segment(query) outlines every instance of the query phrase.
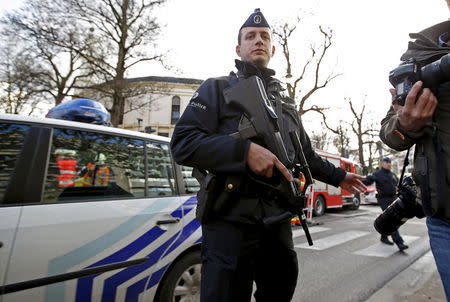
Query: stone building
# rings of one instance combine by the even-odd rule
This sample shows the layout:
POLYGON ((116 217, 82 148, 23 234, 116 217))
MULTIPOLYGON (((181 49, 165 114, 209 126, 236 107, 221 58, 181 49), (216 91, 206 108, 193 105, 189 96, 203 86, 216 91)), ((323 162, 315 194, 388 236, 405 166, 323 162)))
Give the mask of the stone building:
MULTIPOLYGON (((171 77, 153 76, 126 79, 127 85, 127 95, 134 95, 127 98, 125 103, 123 124, 118 126, 126 129, 147 132, 152 131, 152 133, 170 137, 173 132, 174 126, 185 109, 192 96, 203 81, 198 79, 171 77)), ((88 97, 103 102, 106 108, 111 108, 111 99, 101 93, 94 91, 82 91, 83 97, 88 97)))

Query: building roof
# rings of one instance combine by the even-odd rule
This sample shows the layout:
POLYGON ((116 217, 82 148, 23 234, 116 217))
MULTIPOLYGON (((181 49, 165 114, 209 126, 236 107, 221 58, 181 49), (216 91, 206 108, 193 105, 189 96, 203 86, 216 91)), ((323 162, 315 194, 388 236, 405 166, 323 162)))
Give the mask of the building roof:
POLYGON ((204 80, 189 78, 170 77, 156 76, 146 76, 148 77, 144 77, 128 78, 124 80, 129 83, 138 82, 159 82, 170 83, 191 84, 195 84, 200 85, 203 81, 204 80))

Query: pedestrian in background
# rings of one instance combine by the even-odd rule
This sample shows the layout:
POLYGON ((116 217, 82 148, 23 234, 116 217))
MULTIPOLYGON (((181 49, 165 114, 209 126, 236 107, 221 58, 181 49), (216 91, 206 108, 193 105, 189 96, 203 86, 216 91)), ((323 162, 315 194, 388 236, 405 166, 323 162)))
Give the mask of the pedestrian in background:
MULTIPOLYGON (((396 199, 396 195, 398 182, 398 178, 391 170, 392 165, 391 160, 387 157, 382 159, 380 170, 379 169, 367 176, 365 180, 363 180, 364 184, 369 185, 375 182, 377 191, 377 199, 378 203, 383 211, 396 199)), ((400 234, 398 230, 391 234, 393 240, 398 247, 401 251, 406 249, 409 247, 403 243, 404 241, 400 234)), ((391 245, 395 244, 385 235, 381 235, 380 241, 385 244, 391 245)))

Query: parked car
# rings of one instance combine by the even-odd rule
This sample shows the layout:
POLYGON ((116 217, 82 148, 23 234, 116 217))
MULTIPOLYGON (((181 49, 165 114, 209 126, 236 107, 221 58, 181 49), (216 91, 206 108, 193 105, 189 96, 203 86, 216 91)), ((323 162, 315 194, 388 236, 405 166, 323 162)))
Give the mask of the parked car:
POLYGON ((362 203, 367 204, 378 204, 376 196, 377 194, 376 186, 374 185, 369 185, 368 187, 367 185, 367 190, 365 191, 363 196, 362 203))
POLYGON ((164 302, 186 300, 199 297, 201 227, 195 216, 197 181, 188 173, 190 168, 177 166, 171 158, 168 138, 110 127, 46 118, 41 119, 15 115, 0 115, 0 302, 27 301, 72 301, 77 302, 100 301, 159 301, 164 302))

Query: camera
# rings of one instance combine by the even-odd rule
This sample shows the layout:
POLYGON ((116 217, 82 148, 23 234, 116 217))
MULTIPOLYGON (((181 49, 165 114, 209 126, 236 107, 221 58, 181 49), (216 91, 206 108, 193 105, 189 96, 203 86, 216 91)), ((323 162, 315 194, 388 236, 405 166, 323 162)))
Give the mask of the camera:
POLYGON ((386 235, 391 235, 395 231, 409 219, 415 217, 422 218, 425 216, 422 209, 422 206, 416 202, 416 191, 414 182, 411 177, 405 177, 399 186, 398 193, 398 198, 376 218, 374 225, 375 229, 381 234, 386 235))
POLYGON ((394 99, 398 104, 403 106, 407 95, 414 84, 419 80, 423 82, 423 87, 428 88, 432 88, 436 87, 440 84, 450 80, 450 54, 448 54, 443 56, 439 59, 431 63, 421 67, 414 61, 401 65, 393 70, 389 74, 389 80, 396 90, 396 95, 394 99))

